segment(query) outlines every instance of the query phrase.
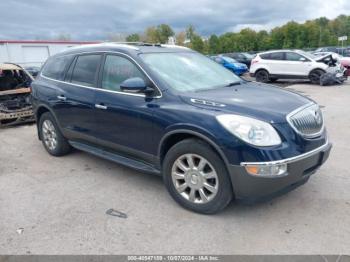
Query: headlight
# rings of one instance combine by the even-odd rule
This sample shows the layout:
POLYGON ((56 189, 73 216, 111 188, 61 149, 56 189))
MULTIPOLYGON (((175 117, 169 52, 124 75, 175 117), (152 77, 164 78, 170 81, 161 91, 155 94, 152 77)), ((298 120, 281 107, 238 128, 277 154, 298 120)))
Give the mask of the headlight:
POLYGON ((281 140, 280 137, 276 131, 269 123, 252 118, 236 115, 226 114, 224 115, 219 115, 216 117, 219 123, 226 129, 231 133, 246 142, 253 145, 258 146, 272 146, 281 144, 281 140))

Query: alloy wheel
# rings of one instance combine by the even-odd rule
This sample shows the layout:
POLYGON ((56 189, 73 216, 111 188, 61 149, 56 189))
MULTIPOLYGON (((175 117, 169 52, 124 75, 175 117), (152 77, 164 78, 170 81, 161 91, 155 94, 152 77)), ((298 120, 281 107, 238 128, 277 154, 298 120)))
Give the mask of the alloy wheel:
POLYGON ((189 201, 196 204, 204 204, 210 202, 216 195, 218 191, 219 185, 218 177, 216 171, 212 165, 208 160, 201 156, 194 154, 185 154, 176 159, 172 167, 171 175, 173 183, 177 192, 184 198, 189 201))
POLYGON ((57 137, 56 130, 53 124, 50 120, 48 120, 48 119, 44 121, 42 125, 42 134, 44 142, 48 149, 52 151, 57 147, 57 137))

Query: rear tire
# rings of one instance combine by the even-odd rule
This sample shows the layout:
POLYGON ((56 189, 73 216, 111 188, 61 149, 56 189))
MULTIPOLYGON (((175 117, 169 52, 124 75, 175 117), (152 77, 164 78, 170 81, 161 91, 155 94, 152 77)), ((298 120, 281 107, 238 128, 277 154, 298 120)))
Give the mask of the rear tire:
POLYGON ((314 69, 316 70, 311 71, 309 75, 309 80, 310 80, 312 84, 318 84, 318 85, 320 84, 320 80, 321 76, 325 73, 323 70, 319 69, 314 69))
POLYGON ((270 81, 270 77, 268 72, 265 70, 260 70, 256 72, 255 77, 257 82, 268 83, 270 81))
POLYGON ((163 179, 165 185, 173 199, 182 206, 195 212, 206 214, 211 214, 219 212, 227 206, 231 201, 233 197, 233 192, 230 179, 224 162, 210 146, 202 140, 196 139, 186 139, 173 146, 167 153, 163 162, 163 179))
POLYGON ((71 147, 60 131, 56 122, 53 116, 50 112, 45 112, 40 118, 38 128, 39 126, 39 135, 44 147, 48 153, 54 156, 62 156, 67 154, 71 151, 71 147))

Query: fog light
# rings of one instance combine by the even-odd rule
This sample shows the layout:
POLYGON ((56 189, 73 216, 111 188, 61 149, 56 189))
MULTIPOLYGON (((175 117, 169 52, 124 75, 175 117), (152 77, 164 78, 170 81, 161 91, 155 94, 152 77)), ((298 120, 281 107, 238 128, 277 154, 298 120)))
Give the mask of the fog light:
POLYGON ((246 171, 250 174, 252 175, 259 176, 271 177, 282 176, 286 174, 287 170, 287 164, 281 164, 277 165, 249 165, 245 166, 246 171))

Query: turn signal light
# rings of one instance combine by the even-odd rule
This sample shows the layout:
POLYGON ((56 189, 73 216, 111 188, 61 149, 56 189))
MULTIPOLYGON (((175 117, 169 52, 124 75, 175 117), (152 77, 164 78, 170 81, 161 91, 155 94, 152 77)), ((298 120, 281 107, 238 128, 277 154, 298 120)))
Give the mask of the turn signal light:
POLYGON ((287 164, 277 164, 275 165, 249 165, 245 166, 246 171, 250 174, 252 175, 264 177, 274 177, 283 176, 287 174, 287 164))

